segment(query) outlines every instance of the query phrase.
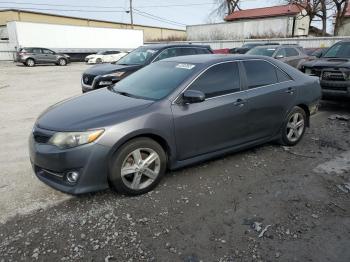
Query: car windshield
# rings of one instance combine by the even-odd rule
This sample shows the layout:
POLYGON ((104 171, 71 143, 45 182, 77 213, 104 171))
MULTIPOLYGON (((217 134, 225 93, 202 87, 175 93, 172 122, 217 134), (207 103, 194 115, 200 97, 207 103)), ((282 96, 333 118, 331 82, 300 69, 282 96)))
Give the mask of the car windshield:
POLYGON ((95 54, 99 55, 104 55, 106 51, 100 51, 95 54))
POLYGON ((323 57, 328 58, 350 58, 350 42, 347 42, 343 43, 339 43, 334 45, 330 48, 328 50, 323 56, 323 57))
POLYGON ((260 48, 254 48, 247 52, 247 54, 252 55, 259 55, 272 57, 274 53, 276 50, 276 48, 264 48, 258 47, 260 48))
POLYGON ((158 50, 147 47, 140 47, 138 48, 122 58, 115 64, 130 65, 145 65, 153 56, 158 50))
POLYGON ((145 67, 122 80, 113 86, 112 89, 117 93, 127 96, 151 100, 158 100, 167 96, 171 93, 185 80, 192 74, 195 68, 195 64, 191 64, 172 62, 163 62, 157 62, 145 67))

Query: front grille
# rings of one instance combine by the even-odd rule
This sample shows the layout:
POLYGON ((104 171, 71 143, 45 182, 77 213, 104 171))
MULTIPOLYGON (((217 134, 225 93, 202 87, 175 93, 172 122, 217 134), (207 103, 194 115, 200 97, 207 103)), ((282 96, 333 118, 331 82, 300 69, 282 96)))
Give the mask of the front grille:
POLYGON ((333 81, 346 81, 345 77, 343 73, 339 71, 324 71, 322 75, 322 80, 333 81))
POLYGON ((87 74, 85 74, 82 76, 82 80, 85 85, 92 85, 93 81, 96 76, 87 74))
POLYGON ((46 144, 44 143, 46 143, 50 140, 51 136, 52 135, 41 133, 43 132, 38 131, 34 131, 33 134, 34 140, 38 143, 46 144))

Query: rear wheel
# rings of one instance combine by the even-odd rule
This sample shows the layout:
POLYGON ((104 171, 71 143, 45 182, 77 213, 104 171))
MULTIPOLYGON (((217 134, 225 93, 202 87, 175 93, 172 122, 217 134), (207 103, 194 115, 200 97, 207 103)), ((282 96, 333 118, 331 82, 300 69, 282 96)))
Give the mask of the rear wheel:
POLYGON ((153 189, 160 181, 166 170, 166 155, 162 147, 158 143, 151 139, 147 138, 138 138, 128 142, 120 148, 114 157, 110 172, 109 180, 112 187, 119 192, 134 195, 143 194, 153 189))
POLYGON ((61 66, 66 66, 67 64, 67 63, 66 59, 62 58, 61 57, 58 61, 58 65, 61 66))
POLYGON ((306 127, 307 117, 305 111, 301 108, 297 106, 293 108, 293 109, 288 116, 281 133, 281 138, 280 140, 282 145, 292 146, 296 145, 302 138, 305 132, 306 127))
POLYGON ((28 58, 25 63, 27 65, 25 66, 31 67, 35 66, 35 62, 34 59, 30 58, 28 58))

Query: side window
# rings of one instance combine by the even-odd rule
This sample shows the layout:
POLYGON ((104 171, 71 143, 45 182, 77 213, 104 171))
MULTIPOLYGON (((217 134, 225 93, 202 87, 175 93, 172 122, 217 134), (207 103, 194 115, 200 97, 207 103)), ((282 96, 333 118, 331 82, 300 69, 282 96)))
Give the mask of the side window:
POLYGON ((292 80, 292 78, 287 74, 285 72, 278 68, 275 68, 277 76, 278 82, 283 82, 292 80))
POLYGON ((249 61, 244 61, 243 63, 245 68, 248 85, 249 89, 267 85, 269 85, 277 83, 277 77, 275 69, 275 66, 274 66, 269 63, 265 61, 259 60, 253 60, 249 61))
POLYGON ((160 54, 155 60, 155 62, 161 60, 172 57, 179 56, 180 56, 180 48, 170 48, 163 50, 160 54))
POLYGON ((275 56, 276 57, 286 57, 286 53, 285 48, 280 48, 277 52, 275 56))
POLYGON ((198 55, 199 54, 210 54, 210 51, 208 49, 202 48, 198 48, 196 50, 198 55))
POLYGON ((199 78, 195 80, 189 88, 189 90, 196 90, 201 91, 205 94, 207 98, 223 95, 235 92, 240 91, 240 81, 239 70, 237 62, 232 62, 228 63, 225 63, 213 66, 203 73, 199 78))
POLYGON ((299 52, 295 49, 293 48, 287 48, 285 49, 286 53, 286 57, 299 56, 299 52))
POLYGON ((39 48, 33 48, 32 51, 32 53, 39 54, 43 53, 41 52, 43 51, 39 48))
POLYGON ((184 56, 191 55, 196 55, 196 52, 194 48, 180 48, 180 54, 178 54, 184 56))
POLYGON ((48 49, 42 49, 43 53, 46 54, 53 54, 53 51, 52 51, 48 49))

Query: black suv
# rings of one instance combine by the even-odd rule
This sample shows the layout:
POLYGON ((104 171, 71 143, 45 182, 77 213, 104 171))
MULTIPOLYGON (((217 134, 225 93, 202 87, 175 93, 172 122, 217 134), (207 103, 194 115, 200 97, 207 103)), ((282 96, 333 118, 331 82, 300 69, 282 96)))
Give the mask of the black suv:
POLYGON ((184 44, 171 45, 167 44, 159 44, 153 45, 141 46, 122 58, 117 62, 109 64, 97 65, 87 70, 83 73, 81 81, 83 93, 89 91, 111 85, 119 81, 123 78, 131 74, 145 66, 151 63, 167 58, 178 56, 205 54, 209 54, 213 53, 209 46, 184 44))
POLYGON ((350 40, 345 40, 337 43, 330 47, 321 58, 311 61, 304 63, 301 69, 306 74, 310 75, 319 76, 322 89, 322 93, 324 97, 335 97, 350 98, 350 40))

